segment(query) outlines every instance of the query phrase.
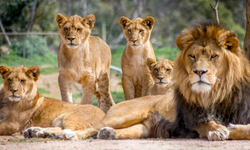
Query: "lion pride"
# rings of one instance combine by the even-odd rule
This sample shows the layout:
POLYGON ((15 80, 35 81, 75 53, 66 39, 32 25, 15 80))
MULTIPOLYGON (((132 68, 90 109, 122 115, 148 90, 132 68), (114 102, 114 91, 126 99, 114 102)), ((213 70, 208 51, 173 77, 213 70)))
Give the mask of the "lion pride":
POLYGON ((133 99, 139 97, 148 95, 148 90, 151 84, 151 79, 150 72, 147 66, 147 58, 151 58, 155 60, 155 54, 151 42, 149 41, 151 33, 154 23, 154 17, 147 17, 143 19, 139 18, 131 20, 125 17, 120 17, 120 25, 122 26, 124 35, 127 40, 127 44, 122 56, 122 85, 124 93, 124 99, 127 100, 133 99))
MULTIPOLYGON (((10 135, 15 133, 19 131, 22 131, 31 126, 33 130, 32 134, 38 137, 45 137, 49 136, 49 132, 40 132, 39 127, 55 127, 50 131, 53 131, 53 135, 58 135, 62 130, 60 129, 76 130, 80 130, 89 127, 93 124, 99 123, 105 114, 102 110, 95 106, 91 105, 85 105, 75 104, 59 100, 44 97, 38 93, 36 83, 39 77, 41 70, 39 66, 35 66, 28 68, 21 66, 12 68, 12 69, 6 66, 0 66, 0 73, 3 79, 4 87, 0 91, 0 135, 10 135), (38 127, 33 127, 35 126, 40 126, 38 127)), ((25 137, 30 137, 31 133, 28 129, 24 133, 25 137)))
POLYGON ((102 110, 106 112, 111 106, 115 104, 110 93, 109 82, 109 72, 111 61, 111 52, 109 47, 103 40, 98 37, 94 36, 90 36, 91 31, 94 26, 95 20, 95 16, 91 14, 83 18, 77 15, 72 16, 67 18, 61 14, 57 14, 56 19, 57 23, 61 37, 61 41, 58 52, 58 62, 59 74, 58 81, 61 93, 62 100, 65 101, 72 102, 72 92, 73 82, 77 82, 82 85, 83 93, 81 104, 92 104, 93 93, 95 95, 98 101, 98 105, 102 110))
POLYGON ((197 132, 199 136, 207 139, 213 141, 231 139, 250 139, 250 126, 248 125, 250 122, 250 69, 249 60, 245 57, 235 34, 231 31, 211 22, 201 23, 189 28, 184 29, 176 41, 177 45, 181 52, 175 60, 175 65, 173 73, 174 88, 174 92, 177 108, 177 117, 175 122, 171 123, 168 121, 162 122, 155 127, 159 134, 154 136, 160 136, 162 132, 169 137, 176 137, 188 135, 188 133, 197 132))

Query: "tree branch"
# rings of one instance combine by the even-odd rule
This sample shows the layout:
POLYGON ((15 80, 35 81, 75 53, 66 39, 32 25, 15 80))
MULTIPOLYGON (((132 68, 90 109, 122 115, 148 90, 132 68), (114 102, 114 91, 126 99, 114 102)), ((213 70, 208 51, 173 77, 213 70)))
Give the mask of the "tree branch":
POLYGON ((217 7, 218 7, 219 0, 216 0, 215 6, 213 8, 212 4, 210 4, 211 8, 215 11, 216 22, 219 24, 220 24, 219 20, 217 7))

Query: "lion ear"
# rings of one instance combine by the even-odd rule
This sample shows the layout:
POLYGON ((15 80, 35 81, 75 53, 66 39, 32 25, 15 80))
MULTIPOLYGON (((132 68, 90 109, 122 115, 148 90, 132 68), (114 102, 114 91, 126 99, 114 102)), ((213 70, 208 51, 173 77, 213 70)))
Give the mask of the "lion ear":
POLYGON ((131 22, 131 20, 126 17, 121 17, 120 20, 120 24, 124 30, 125 28, 128 24, 126 24, 131 22))
POLYGON ((151 58, 147 58, 147 65, 150 70, 151 70, 152 65, 157 62, 155 61, 157 60, 155 60, 151 58))
POLYGON ((59 28, 61 28, 64 22, 67 21, 67 18, 61 14, 59 14, 61 13, 57 14, 56 19, 57 24, 59 28))
POLYGON ((233 53, 236 51, 239 45, 239 41, 234 33, 233 33, 229 31, 225 32, 218 37, 218 41, 219 45, 220 46, 225 48, 233 53))
POLYGON ((8 72, 12 71, 10 70, 12 69, 6 66, 0 66, 0 73, 3 79, 5 79, 7 74, 8 74, 8 72))
POLYGON ((87 15, 85 18, 84 18, 82 22, 83 24, 83 25, 87 26, 91 29, 94 27, 95 21, 96 20, 94 15, 92 14, 87 15))
POLYGON ((26 73, 31 77, 34 78, 35 81, 37 81, 41 72, 41 68, 38 66, 33 66, 29 68, 26 73))
POLYGON ((150 31, 152 29, 155 22, 153 17, 149 16, 151 17, 147 17, 143 19, 142 23, 149 27, 150 31))
POLYGON ((176 44, 179 49, 182 50, 183 48, 181 40, 181 37, 179 35, 176 40, 176 44))
POLYGON ((173 67, 174 67, 174 61, 171 61, 169 60, 170 65, 173 67))

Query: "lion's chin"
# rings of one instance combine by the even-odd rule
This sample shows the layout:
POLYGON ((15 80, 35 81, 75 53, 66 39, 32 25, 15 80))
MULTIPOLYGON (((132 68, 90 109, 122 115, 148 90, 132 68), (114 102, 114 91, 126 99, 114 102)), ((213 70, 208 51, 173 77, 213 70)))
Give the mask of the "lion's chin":
POLYGON ((211 90, 211 86, 209 84, 200 82, 195 82, 197 83, 192 84, 191 90, 196 93, 199 94, 205 94, 210 92, 211 90))
POLYGON ((12 96, 10 96, 9 99, 9 101, 16 102, 20 101, 22 99, 20 97, 12 96))

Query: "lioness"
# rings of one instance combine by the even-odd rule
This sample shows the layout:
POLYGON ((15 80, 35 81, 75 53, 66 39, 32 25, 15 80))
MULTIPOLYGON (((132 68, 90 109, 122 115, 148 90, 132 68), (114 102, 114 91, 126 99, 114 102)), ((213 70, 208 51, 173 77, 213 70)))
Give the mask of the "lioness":
POLYGON ((178 47, 181 51, 177 58, 175 60, 175 65, 173 73, 174 87, 175 88, 174 92, 177 108, 177 117, 174 123, 165 122, 165 125, 161 125, 162 128, 158 128, 159 132, 157 133, 168 132, 169 137, 177 137, 181 135, 183 130, 188 130, 198 132, 200 136, 212 141, 214 140, 237 139, 250 139, 250 69, 249 60, 245 57, 235 34, 231 31, 213 23, 202 23, 183 30, 176 41, 178 47))
MULTIPOLYGON (((103 117, 105 115, 103 111, 97 107, 92 105, 85 105, 75 104, 58 100, 43 97, 37 91, 36 81, 38 80, 41 70, 39 66, 35 66, 28 68, 22 66, 13 68, 12 69, 6 66, 0 66, 0 73, 3 79, 4 85, 3 89, 0 90, 0 135, 10 135, 23 130, 31 126, 33 130, 32 134, 36 134, 37 137, 44 137, 49 136, 49 133, 41 132, 34 126, 47 127, 56 127, 52 129, 54 135, 61 133, 62 129, 81 130, 99 122, 103 117)), ((26 138, 31 136, 31 135, 28 129, 25 133, 26 138)))
POLYGON ((131 20, 125 17, 120 17, 120 23, 123 29, 124 35, 127 40, 127 44, 122 56, 122 83, 124 94, 125 100, 129 100, 135 98, 147 95, 150 83, 149 83, 151 79, 150 72, 147 66, 147 58, 151 58, 155 60, 155 56, 153 48, 151 43, 149 40, 154 23, 154 17, 147 17, 143 19, 139 18, 131 20))
POLYGON ((90 36, 91 31, 94 26, 95 18, 92 14, 88 15, 84 18, 77 15, 72 16, 67 18, 61 14, 57 14, 56 19, 57 23, 62 40, 61 41, 58 52, 58 61, 59 75, 58 80, 61 93, 62 100, 65 101, 72 102, 72 83, 75 81, 82 84, 83 92, 83 96, 80 104, 92 104, 92 98, 94 93, 98 101, 98 106, 105 112, 113 105, 115 104, 110 93, 109 84, 109 72, 111 61, 111 52, 109 47, 103 40, 98 37, 90 36))
POLYGON ((154 59, 150 58, 147 59, 147 64, 151 73, 151 75, 154 81, 154 83, 152 87, 150 87, 149 94, 150 95, 165 95, 170 88, 172 87, 173 83, 171 80, 172 79, 172 75, 174 64, 173 62, 167 59, 156 62, 154 59))

